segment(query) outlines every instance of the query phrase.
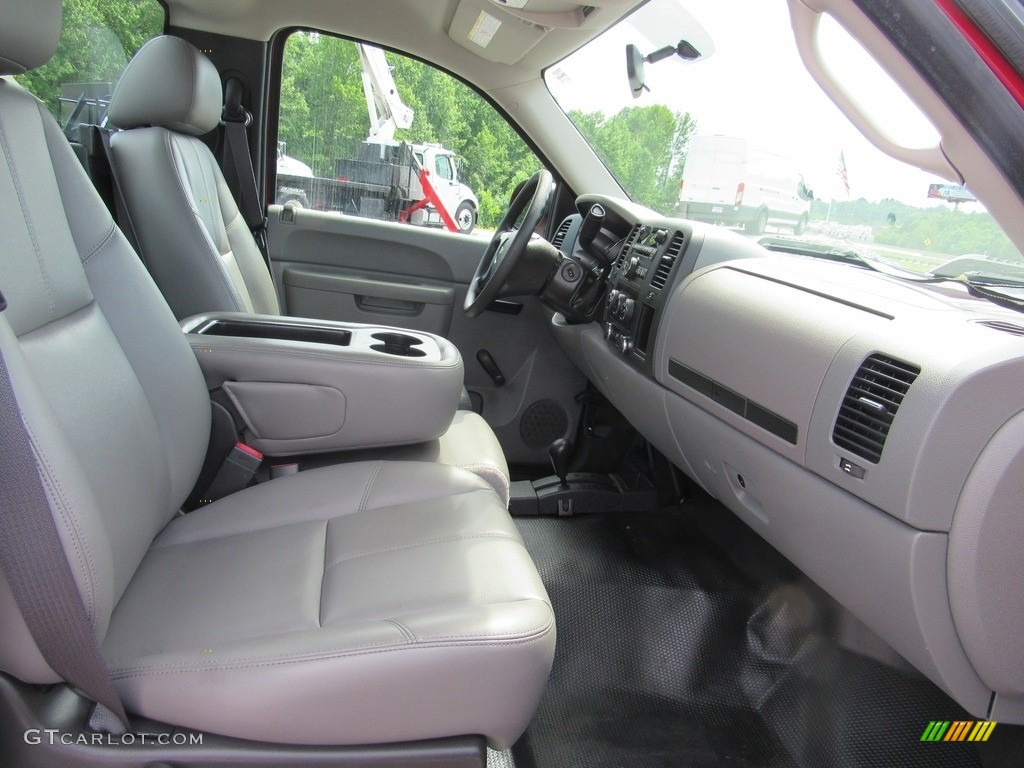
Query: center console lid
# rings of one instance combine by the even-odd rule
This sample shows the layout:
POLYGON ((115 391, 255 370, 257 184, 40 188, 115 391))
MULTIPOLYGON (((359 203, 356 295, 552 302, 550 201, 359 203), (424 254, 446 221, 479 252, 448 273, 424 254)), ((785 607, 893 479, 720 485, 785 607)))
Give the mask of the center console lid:
POLYGON ((221 388, 233 403, 244 422, 246 443, 269 455, 312 453, 415 443, 435 439, 446 431, 455 413, 462 390, 463 364, 456 346, 433 334, 388 327, 264 315, 221 312, 193 316, 180 323, 197 357, 210 390, 221 388))

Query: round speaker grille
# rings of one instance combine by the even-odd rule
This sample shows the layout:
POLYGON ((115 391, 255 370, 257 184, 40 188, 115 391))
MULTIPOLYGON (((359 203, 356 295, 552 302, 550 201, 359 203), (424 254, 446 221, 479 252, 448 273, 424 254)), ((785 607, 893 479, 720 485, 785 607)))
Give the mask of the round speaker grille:
POLYGON ((551 400, 540 400, 530 405, 522 415, 520 423, 520 434, 524 443, 528 446, 534 448, 547 447, 552 441, 564 437, 569 427, 569 418, 565 410, 557 403, 551 400))

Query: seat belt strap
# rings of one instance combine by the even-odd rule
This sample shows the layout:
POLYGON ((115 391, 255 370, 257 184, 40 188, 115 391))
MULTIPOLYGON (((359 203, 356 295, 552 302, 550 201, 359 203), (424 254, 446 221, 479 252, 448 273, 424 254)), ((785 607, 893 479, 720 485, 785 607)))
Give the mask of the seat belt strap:
POLYGON ((263 461, 263 454, 255 449, 241 442, 237 442, 224 460, 220 468, 204 494, 199 500, 200 504, 210 503, 247 487, 255 476, 263 461))
MULTIPOLYGON (((125 734, 128 719, 98 645, 97 639, 67 559, 43 484, 35 452, 15 396, 7 364, 0 348, 0 478, 0 564, 25 623, 47 664, 62 678, 96 703, 88 724, 96 730, 118 735, 125 734)), ((0 312, 7 308, 6 302, 0 293, 0 312)))
POLYGON ((114 214, 118 224, 128 239, 133 248, 145 265, 145 258, 125 200, 121 180, 115 163, 112 154, 110 130, 99 126, 91 126, 91 130, 95 131, 102 146, 103 152, 110 178, 115 208, 114 214))
POLYGON ((252 159, 249 149, 247 129, 253 116, 241 105, 242 84, 235 77, 227 81, 225 91, 225 102, 222 121, 225 127, 225 139, 226 153, 230 158, 229 164, 226 157, 223 163, 226 177, 244 220, 251 231, 272 276, 267 243, 267 221, 256 181, 252 159))

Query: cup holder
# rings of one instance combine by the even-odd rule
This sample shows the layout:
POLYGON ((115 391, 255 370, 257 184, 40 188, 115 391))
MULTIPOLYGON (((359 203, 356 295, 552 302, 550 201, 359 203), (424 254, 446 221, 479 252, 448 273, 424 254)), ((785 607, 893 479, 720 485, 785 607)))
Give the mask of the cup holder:
POLYGON ((419 339, 406 334, 379 332, 370 335, 381 343, 371 345, 370 349, 387 354, 406 357, 426 357, 426 351, 415 347, 423 342, 419 339))

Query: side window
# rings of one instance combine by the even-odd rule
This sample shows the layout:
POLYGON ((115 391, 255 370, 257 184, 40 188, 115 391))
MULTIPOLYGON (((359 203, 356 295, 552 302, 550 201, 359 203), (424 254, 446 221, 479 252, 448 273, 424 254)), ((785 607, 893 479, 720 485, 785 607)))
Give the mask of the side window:
POLYGON ((54 56, 44 66, 14 78, 43 102, 69 134, 76 123, 98 123, 103 120, 110 95, 128 61, 145 42, 163 32, 165 21, 165 10, 158 0, 122 0, 116 3, 98 3, 93 0, 64 0, 62 35, 54 56))
POLYGON ((457 231, 470 232, 495 226, 503 214, 514 187, 541 167, 537 157, 501 115, 480 96, 457 79, 425 63, 371 46, 310 31, 291 33, 284 46, 280 98, 279 131, 276 202, 347 214, 435 227, 446 227, 445 217, 457 231))
POLYGON ((446 155, 438 155, 436 158, 435 167, 437 175, 446 180, 454 180, 454 173, 451 162, 450 157, 446 155))

